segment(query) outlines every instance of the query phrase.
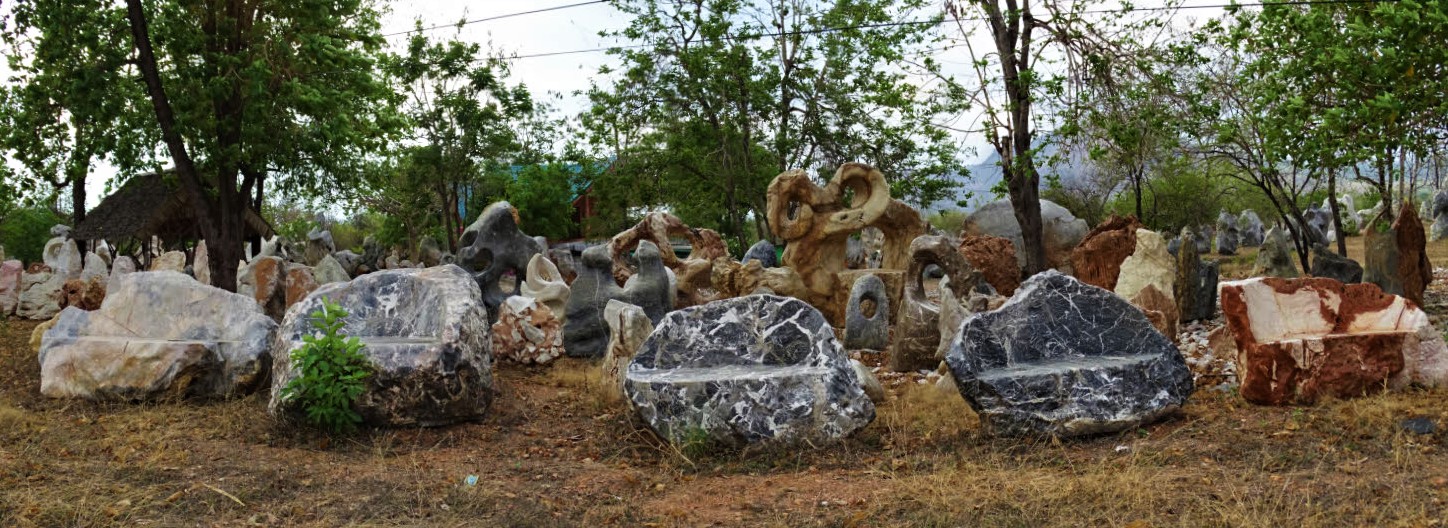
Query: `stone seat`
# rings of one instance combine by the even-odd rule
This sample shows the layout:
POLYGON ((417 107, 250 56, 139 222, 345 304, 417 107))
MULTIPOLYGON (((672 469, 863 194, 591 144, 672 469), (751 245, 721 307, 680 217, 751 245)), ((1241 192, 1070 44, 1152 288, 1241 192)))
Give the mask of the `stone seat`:
POLYGON ((824 441, 843 437, 868 424, 874 417, 874 407, 827 320, 819 311, 800 300, 769 295, 756 295, 717 301, 669 313, 646 340, 624 374, 624 392, 637 413, 662 438, 675 443, 705 440, 725 446, 761 442, 824 441))
POLYGON ((1237 364, 1243 397, 1253 403, 1274 405, 1287 404, 1311 404, 1323 397, 1350 398, 1388 389, 1399 389, 1409 385, 1438 386, 1448 384, 1448 348, 1424 311, 1403 297, 1387 294, 1371 283, 1345 284, 1329 278, 1282 279, 1269 277, 1223 283, 1220 289, 1224 315, 1237 347, 1237 364))
POLYGON ((981 417, 986 428, 996 434, 1074 436, 1121 431, 1152 422, 1177 410, 1193 390, 1192 377, 1177 349, 1137 309, 1115 294, 1049 270, 1026 280, 1000 309, 968 317, 956 335, 945 358, 961 394, 981 417))

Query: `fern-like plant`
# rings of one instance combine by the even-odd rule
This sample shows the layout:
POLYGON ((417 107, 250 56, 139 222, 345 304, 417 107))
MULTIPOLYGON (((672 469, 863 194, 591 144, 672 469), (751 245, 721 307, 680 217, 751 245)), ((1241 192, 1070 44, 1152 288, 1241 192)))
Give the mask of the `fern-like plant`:
POLYGON ((289 381, 282 391, 284 401, 296 401, 310 424, 335 433, 342 433, 354 431, 362 419, 352 405, 365 389, 365 380, 372 375, 372 367, 368 359, 362 354, 363 344, 355 337, 348 338, 339 334, 349 313, 336 303, 323 299, 321 308, 309 314, 312 326, 322 332, 321 336, 303 335, 304 345, 291 352, 291 361, 299 367, 300 375, 289 381))

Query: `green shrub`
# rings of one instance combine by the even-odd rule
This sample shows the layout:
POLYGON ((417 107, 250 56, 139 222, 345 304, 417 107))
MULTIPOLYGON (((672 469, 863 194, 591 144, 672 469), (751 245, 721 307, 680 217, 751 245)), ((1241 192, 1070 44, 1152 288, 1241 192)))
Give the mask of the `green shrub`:
POLYGON ((34 206, 13 209, 0 218, 0 245, 5 247, 6 258, 18 259, 27 263, 41 261, 44 247, 51 237, 50 232, 51 227, 57 224, 69 224, 69 219, 45 207, 34 206))
POLYGON ((352 405, 365 388, 365 380, 373 374, 369 360, 361 353, 363 346, 356 337, 347 338, 338 334, 348 313, 335 303, 323 298, 323 307, 310 314, 312 325, 323 332, 322 336, 307 335, 303 337, 304 345, 291 353, 291 360, 299 367, 300 376, 291 380, 282 390, 283 401, 297 401, 308 423, 335 433, 354 431, 361 418, 352 405))

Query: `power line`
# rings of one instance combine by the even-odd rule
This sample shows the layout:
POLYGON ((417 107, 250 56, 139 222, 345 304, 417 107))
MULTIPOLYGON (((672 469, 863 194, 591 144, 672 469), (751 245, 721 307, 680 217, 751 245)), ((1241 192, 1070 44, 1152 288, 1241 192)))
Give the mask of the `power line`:
POLYGON ((432 26, 384 34, 383 38, 445 28, 456 27, 491 21, 527 15, 560 10, 604 3, 609 0, 592 0, 577 3, 550 7, 468 20, 450 24, 440 24, 432 26))

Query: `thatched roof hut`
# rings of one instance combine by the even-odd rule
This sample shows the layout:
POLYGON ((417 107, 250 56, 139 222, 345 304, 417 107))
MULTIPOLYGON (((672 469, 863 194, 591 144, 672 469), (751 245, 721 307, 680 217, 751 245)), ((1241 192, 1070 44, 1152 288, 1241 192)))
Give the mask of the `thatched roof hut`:
MULTIPOLYGON (((164 241, 199 240, 201 236, 199 224, 187 195, 172 175, 152 173, 132 177, 118 190, 101 201, 72 232, 72 237, 84 240, 104 239, 114 242, 130 239, 146 242, 154 235, 164 241)), ((272 227, 253 209, 247 208, 245 222, 247 239, 256 236, 269 239, 274 233, 272 227)))

